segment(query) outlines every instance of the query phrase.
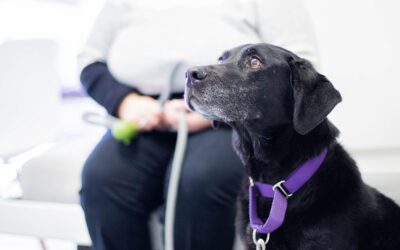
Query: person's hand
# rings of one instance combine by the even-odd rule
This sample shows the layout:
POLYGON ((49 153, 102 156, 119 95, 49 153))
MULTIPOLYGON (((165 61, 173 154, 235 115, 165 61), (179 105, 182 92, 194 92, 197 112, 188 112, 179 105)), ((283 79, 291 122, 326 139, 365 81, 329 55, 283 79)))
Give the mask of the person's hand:
POLYGON ((122 101, 119 107, 118 112, 118 116, 122 119, 133 123, 139 127, 141 131, 149 131, 160 128, 162 119, 162 108, 160 104, 154 99, 147 96, 143 96, 133 93, 126 96, 122 101))
POLYGON ((189 110, 186 105, 183 99, 177 99, 171 100, 166 102, 164 106, 163 119, 163 125, 168 126, 174 130, 177 130, 179 125, 180 113, 182 110, 187 112, 186 117, 188 129, 189 132, 196 132, 202 130, 211 126, 211 123, 200 115, 189 110))

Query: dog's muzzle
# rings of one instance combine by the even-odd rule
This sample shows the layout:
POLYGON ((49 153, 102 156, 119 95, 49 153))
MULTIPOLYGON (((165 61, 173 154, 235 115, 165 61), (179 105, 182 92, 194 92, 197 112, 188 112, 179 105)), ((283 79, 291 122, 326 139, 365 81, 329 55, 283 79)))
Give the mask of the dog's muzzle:
POLYGON ((187 70, 185 76, 186 74, 185 92, 184 97, 188 107, 194 111, 195 110, 193 106, 190 101, 191 100, 193 88, 195 88, 197 84, 206 79, 207 75, 207 74, 203 69, 199 68, 192 68, 187 70))

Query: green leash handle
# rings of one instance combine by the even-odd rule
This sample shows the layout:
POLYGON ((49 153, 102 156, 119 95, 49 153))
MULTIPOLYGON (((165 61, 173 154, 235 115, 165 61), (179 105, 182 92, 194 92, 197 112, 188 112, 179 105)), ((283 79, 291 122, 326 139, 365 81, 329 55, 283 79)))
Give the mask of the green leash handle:
POLYGON ((120 141, 126 145, 130 144, 133 138, 134 138, 138 135, 140 131, 139 127, 135 124, 131 122, 125 121, 121 119, 116 119, 111 129, 112 133, 112 135, 116 140, 120 141))
POLYGON ((92 124, 101 126, 109 128, 111 130, 113 138, 127 145, 131 143, 132 139, 139 134, 140 130, 139 126, 131 122, 116 118, 112 116, 89 112, 83 114, 82 119, 87 122, 92 124))

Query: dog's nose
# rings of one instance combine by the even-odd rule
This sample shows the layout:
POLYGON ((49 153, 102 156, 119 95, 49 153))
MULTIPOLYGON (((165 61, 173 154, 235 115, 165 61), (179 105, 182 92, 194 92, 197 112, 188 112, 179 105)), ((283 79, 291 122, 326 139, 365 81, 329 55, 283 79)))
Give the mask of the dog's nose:
POLYGON ((186 77, 190 79, 191 80, 196 80, 198 81, 203 80, 207 77, 207 73, 203 70, 198 68, 191 68, 193 69, 189 69, 186 73, 186 77))

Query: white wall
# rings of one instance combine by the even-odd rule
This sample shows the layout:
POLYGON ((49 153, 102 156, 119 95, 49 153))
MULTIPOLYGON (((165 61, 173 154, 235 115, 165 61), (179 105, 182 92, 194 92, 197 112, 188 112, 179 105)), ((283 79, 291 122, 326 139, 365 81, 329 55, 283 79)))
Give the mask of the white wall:
POLYGON ((97 15, 105 0, 49 0, 45 1, 41 0, 0 0, 0 45, 7 40, 44 39, 56 40, 59 44, 60 50, 58 72, 61 76, 61 87, 75 89, 80 86, 79 81, 76 62, 76 57, 88 35, 90 29, 97 15))
POLYGON ((322 71, 342 93, 343 101, 334 111, 331 118, 341 131, 341 140, 344 144, 352 149, 375 149, 400 148, 400 60, 400 17, 399 13, 400 7, 400 0, 304 0, 311 14, 317 34, 322 62, 322 71))

